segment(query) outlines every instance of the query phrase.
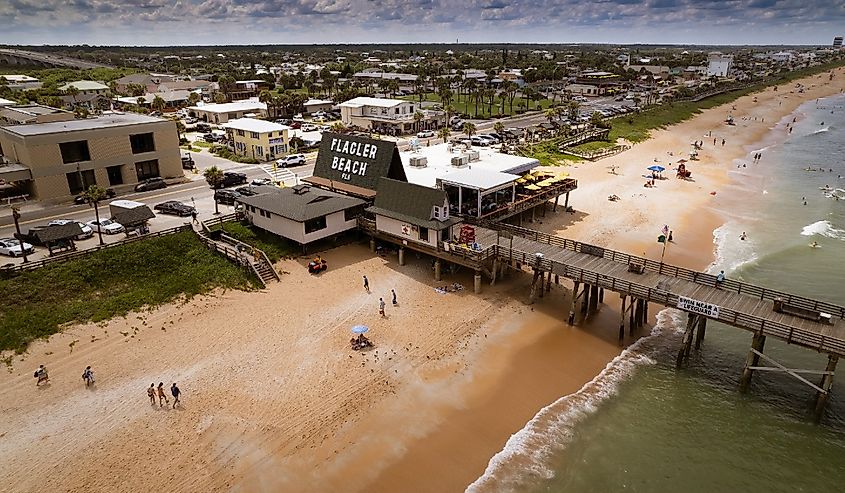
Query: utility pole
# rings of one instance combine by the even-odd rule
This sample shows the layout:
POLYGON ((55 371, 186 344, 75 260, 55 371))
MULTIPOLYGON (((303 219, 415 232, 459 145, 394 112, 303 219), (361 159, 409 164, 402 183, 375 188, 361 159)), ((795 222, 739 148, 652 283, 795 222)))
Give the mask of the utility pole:
POLYGON ((21 249, 24 263, 28 263, 28 260, 24 246, 24 242, 21 238, 21 233, 19 224, 19 220, 21 216, 19 210, 18 206, 12 206, 12 214, 16 230, 16 238, 19 242, 21 249))

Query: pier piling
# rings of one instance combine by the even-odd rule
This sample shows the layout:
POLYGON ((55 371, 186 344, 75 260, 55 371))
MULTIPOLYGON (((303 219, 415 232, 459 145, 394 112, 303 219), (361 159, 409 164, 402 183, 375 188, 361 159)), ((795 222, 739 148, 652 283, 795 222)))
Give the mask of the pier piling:
POLYGON ((814 411, 816 423, 820 421, 823 415, 828 400, 833 379, 833 375, 838 361, 838 355, 828 355, 828 362, 823 376, 819 385, 825 392, 817 392, 816 397, 816 401, 814 411))
POLYGON ((620 343, 623 341, 625 333, 626 304, 627 296, 622 294, 621 299, 621 304, 619 334, 618 338, 620 343))
POLYGON ((401 247, 400 247, 398 251, 398 262, 400 266, 404 266, 405 264, 405 257, 404 259, 405 249, 401 247))
POLYGON ((695 349, 698 350, 700 349, 702 341, 704 340, 706 327, 706 323, 707 319, 704 317, 699 317, 698 326, 695 339, 695 349))
POLYGON ((764 348, 766 336, 759 332, 754 334, 752 341, 752 350, 749 351, 740 381, 740 392, 746 392, 749 388, 754 371, 752 367, 758 366, 759 361, 759 356, 755 351, 762 352, 764 348))
POLYGON ((574 325, 575 323, 577 303, 578 293, 580 286, 580 282, 574 280, 574 286, 572 292, 572 296, 571 303, 568 320, 569 325, 574 325))
POLYGON ((475 271, 474 282, 474 293, 479 295, 482 291, 482 277, 480 269, 475 271))
POLYGON ((692 342, 693 334, 696 322, 696 316, 691 313, 688 316, 688 320, 681 347, 679 350, 676 361, 676 369, 681 369, 683 362, 688 356, 690 347, 692 342))
POLYGON ((434 263, 434 277, 435 281, 441 281, 441 261, 440 259, 436 259, 434 263))

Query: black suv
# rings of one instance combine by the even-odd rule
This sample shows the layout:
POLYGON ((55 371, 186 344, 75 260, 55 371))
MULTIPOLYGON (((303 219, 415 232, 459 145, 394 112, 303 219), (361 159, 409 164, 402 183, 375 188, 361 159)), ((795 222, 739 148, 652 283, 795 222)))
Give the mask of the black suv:
POLYGON ((214 197, 215 201, 221 204, 233 205, 237 198, 241 197, 241 194, 233 190, 215 190, 214 197))
POLYGON ((166 188, 167 185, 163 179, 159 177, 146 179, 140 182, 136 185, 134 190, 137 192, 141 192, 154 190, 166 188))
POLYGON ((207 123, 197 123, 195 127, 195 128, 197 132, 210 133, 212 129, 211 130, 211 126, 207 123))
POLYGON ((235 172, 224 172, 222 187, 228 187, 245 184, 247 183, 247 176, 245 173, 235 172))

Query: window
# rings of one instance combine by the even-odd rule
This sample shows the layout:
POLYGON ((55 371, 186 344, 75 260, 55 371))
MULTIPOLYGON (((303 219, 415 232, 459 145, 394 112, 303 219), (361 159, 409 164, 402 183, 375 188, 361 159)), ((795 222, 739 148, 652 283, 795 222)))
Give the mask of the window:
POLYGON ((240 130, 237 130, 237 135, 242 137, 245 136, 245 132, 246 131, 238 129, 240 130))
POLYGON ((109 182, 111 186, 124 184, 123 183, 122 173, 120 165, 112 166, 106 168, 109 182))
POLYGON ((440 219, 440 207, 438 206, 434 206, 433 209, 433 217, 437 219, 440 219))
POLYGON ((259 137, 259 134, 256 132, 250 132, 250 134, 251 138, 256 139, 260 138, 259 137))
POLYGON ((419 238, 421 241, 428 242, 429 240, 429 232, 428 228, 420 226, 419 229, 419 238))
POLYGON ((141 181, 146 179, 160 176, 159 169, 158 160, 150 160, 146 161, 135 163, 136 172, 138 181, 141 181))
POLYGON ((151 132, 142 134, 130 135, 130 141, 133 154, 136 154, 155 151, 154 134, 151 132))
POLYGON ((73 142, 67 142, 59 144, 63 162, 64 164, 86 161, 90 161, 90 155, 87 141, 75 141, 73 142))
POLYGON ((261 156, 263 153, 263 147, 261 146, 257 146, 255 147, 256 153, 257 155, 261 156))
POLYGON ((83 171, 76 171, 65 174, 71 194, 75 195, 81 193, 90 186, 96 184, 96 178, 93 170, 85 170, 83 171))
POLYGON ((305 229, 305 233, 307 234, 327 228, 326 220, 326 216, 321 216, 316 218, 305 221, 304 225, 305 229))

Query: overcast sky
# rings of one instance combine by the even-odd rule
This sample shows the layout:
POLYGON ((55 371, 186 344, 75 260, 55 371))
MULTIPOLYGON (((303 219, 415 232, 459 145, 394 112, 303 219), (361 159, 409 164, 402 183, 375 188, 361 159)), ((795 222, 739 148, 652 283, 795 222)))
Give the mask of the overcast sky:
POLYGON ((845 0, 575 0, 157 0, 0 0, 0 44, 174 45, 408 42, 452 43, 456 42, 570 43, 773 44, 830 44, 834 35, 845 33, 845 0))

